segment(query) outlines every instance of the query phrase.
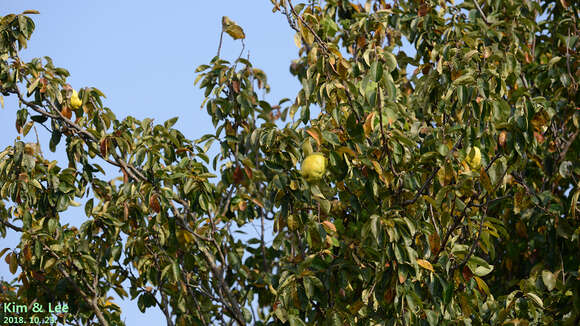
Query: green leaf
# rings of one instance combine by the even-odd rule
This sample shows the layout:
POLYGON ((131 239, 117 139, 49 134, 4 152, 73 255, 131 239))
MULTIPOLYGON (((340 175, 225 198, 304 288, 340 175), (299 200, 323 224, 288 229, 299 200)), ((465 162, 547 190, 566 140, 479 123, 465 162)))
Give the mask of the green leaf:
POLYGON ((388 68, 388 71, 391 72, 395 70, 397 66, 397 62, 396 58, 393 54, 389 52, 385 52, 384 54, 386 63, 388 68))
POLYGON ((383 69, 382 70, 382 65, 380 65, 378 61, 374 61, 372 65, 371 66, 370 71, 371 77, 373 81, 378 82, 382 79, 383 69))
POLYGON ((559 169, 559 173, 562 177, 563 178, 567 178, 572 175, 573 163, 569 161, 564 161, 560 164, 559 169))
POLYGON ((474 79, 470 72, 459 77, 454 81, 453 80, 453 85, 465 85, 474 83, 475 80, 474 79))
POLYGON ((540 307, 542 310, 543 308, 543 302, 539 296, 533 293, 529 292, 524 295, 532 299, 534 303, 540 307))
POLYGON ((552 291, 555 288, 557 279, 556 280, 556 276, 551 272, 547 270, 543 270, 542 273, 542 278, 543 282, 548 290, 548 291, 552 291))
POLYGON ((467 265, 470 269, 474 275, 481 277, 485 276, 492 272, 494 268, 494 266, 489 264, 488 262, 481 258, 476 256, 472 255, 468 261, 467 265))

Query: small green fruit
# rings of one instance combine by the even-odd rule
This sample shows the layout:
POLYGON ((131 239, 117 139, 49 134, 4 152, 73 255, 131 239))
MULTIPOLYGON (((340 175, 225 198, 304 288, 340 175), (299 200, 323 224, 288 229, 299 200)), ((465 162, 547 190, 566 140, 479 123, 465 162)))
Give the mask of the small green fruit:
POLYGON ((313 153, 306 157, 306 159, 302 162, 301 171, 302 176, 309 182, 314 182, 320 180, 324 175, 326 171, 326 159, 323 154, 319 153, 313 153))
POLYGON ((78 108, 82 105, 82 101, 80 99, 76 90, 72 90, 72 95, 70 100, 71 106, 73 109, 77 109, 78 108))

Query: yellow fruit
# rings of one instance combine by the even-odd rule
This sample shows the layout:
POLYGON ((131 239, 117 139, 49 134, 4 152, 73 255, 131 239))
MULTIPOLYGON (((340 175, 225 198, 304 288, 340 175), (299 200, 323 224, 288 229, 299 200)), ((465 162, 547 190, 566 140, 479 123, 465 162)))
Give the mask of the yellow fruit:
POLYGON ((80 99, 76 90, 74 90, 73 89, 72 94, 70 101, 72 108, 75 109, 79 108, 81 106, 82 102, 80 99))
POLYGON ((481 153, 479 148, 474 146, 468 152, 468 154, 466 158, 466 161, 471 168, 474 169, 478 169, 481 165, 481 153))
POLYGON ((326 159, 323 154, 319 153, 313 153, 306 157, 306 159, 302 162, 301 171, 302 176, 308 181, 311 182, 320 180, 323 176, 326 170, 326 159))

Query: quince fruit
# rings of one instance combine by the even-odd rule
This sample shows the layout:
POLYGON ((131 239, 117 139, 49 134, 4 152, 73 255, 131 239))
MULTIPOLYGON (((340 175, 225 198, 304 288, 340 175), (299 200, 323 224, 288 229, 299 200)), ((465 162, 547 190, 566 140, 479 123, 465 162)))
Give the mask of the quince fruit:
POLYGON ((466 161, 471 168, 474 169, 478 169, 481 165, 481 153, 479 148, 474 146, 468 152, 468 154, 466 158, 466 161))
POLYGON ((82 100, 80 99, 76 90, 73 90, 72 93, 71 100, 70 98, 70 103, 72 108, 75 109, 79 108, 82 104, 82 100))
POLYGON ((326 159, 323 154, 319 153, 314 153, 307 156, 302 163, 301 168, 301 173, 304 178, 309 182, 313 182, 321 180, 326 171, 326 159))

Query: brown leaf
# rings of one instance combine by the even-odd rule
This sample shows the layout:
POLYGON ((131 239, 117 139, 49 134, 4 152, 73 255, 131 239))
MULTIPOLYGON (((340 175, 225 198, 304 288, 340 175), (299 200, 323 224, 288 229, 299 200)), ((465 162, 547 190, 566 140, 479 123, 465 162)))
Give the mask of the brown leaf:
POLYGON ((31 246, 26 246, 24 250, 22 252, 24 256, 24 258, 28 261, 30 261, 32 257, 32 251, 30 247, 31 246))
POLYGON ((357 46, 359 49, 364 48, 366 47, 367 43, 367 41, 365 37, 363 36, 359 36, 357 39, 357 46))
POLYGON ((393 302, 395 295, 395 291, 391 288, 389 288, 386 292, 385 290, 384 298, 387 304, 388 302, 389 304, 393 302))
POLYGON ((418 10, 418 16, 422 17, 426 15, 430 10, 430 8, 427 4, 423 3, 424 4, 421 4, 418 10))
POLYGON ((500 135, 498 137, 498 142, 501 147, 505 147, 507 137, 507 133, 504 129, 504 131, 501 131, 500 135))
POLYGON ((248 179, 252 179, 253 174, 251 168, 245 165, 244 166, 244 170, 248 179))
POLYGON ((233 81, 232 82, 232 87, 234 91, 235 94, 236 92, 236 94, 240 92, 240 85, 239 81, 235 80, 233 81))
POLYGON ((544 136, 540 133, 536 131, 533 132, 535 139, 536 139, 538 143, 542 144, 544 141, 544 136))
POLYGON ((17 132, 17 133, 21 134, 19 133, 22 133, 22 126, 20 122, 18 121, 20 120, 16 120, 15 125, 17 132))
POLYGON ((100 151, 102 156, 105 157, 108 155, 108 146, 109 148, 108 141, 108 137, 106 137, 102 139, 100 143, 100 151))
POLYGON ((532 63, 533 59, 533 57, 529 54, 531 53, 525 52, 524 56, 525 60, 525 62, 529 64, 532 63))
POLYGON ((29 181, 29 177, 27 173, 25 172, 23 172, 18 175, 18 180, 23 182, 26 183, 29 181))
POLYGON ((69 107, 65 105, 61 110, 61 114, 68 119, 71 119, 72 115, 72 112, 69 107))
POLYGON ((43 273, 41 272, 32 271, 32 277, 36 280, 42 282, 45 280, 45 277, 43 273))
POLYGON ((311 129, 306 130, 306 131, 316 142, 318 146, 318 148, 320 147, 321 143, 320 137, 318 131, 311 128, 311 129))
POLYGON ((435 255, 439 252, 440 248, 440 238, 437 232, 433 232, 433 233, 429 235, 429 242, 432 253, 433 254, 435 255))
POLYGON ((516 234, 521 238, 528 238, 527 230, 525 225, 522 221, 518 221, 516 224, 515 229, 516 227, 516 234))
POLYGON ((470 281, 473 276, 472 272, 471 271, 468 267, 469 266, 464 266, 463 270, 462 271, 463 276, 466 281, 470 281))
POLYGON ((242 180, 243 182, 244 175, 242 170, 239 166, 237 167, 236 167, 233 173, 233 180, 235 184, 241 184, 242 180))
POLYGON ((127 220, 129 216, 129 208, 127 202, 124 202, 123 204, 124 208, 123 206, 124 212, 123 210, 124 216, 124 220, 127 220))
POLYGON ((152 193, 149 199, 149 208, 151 208, 154 212, 158 213, 160 212, 160 208, 159 197, 157 193, 152 193))

